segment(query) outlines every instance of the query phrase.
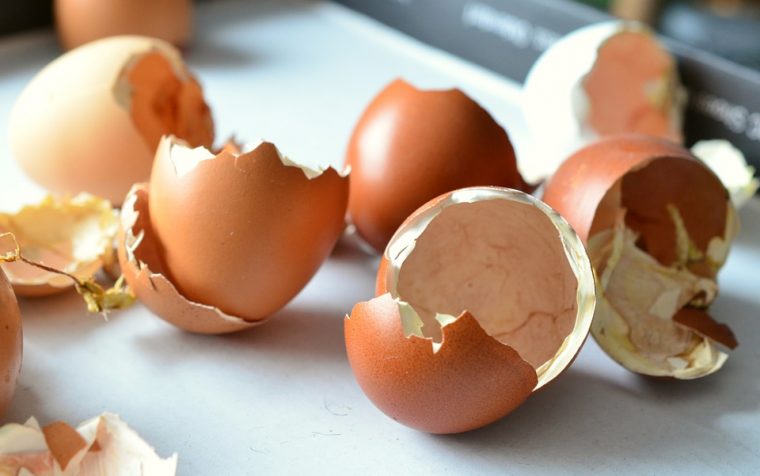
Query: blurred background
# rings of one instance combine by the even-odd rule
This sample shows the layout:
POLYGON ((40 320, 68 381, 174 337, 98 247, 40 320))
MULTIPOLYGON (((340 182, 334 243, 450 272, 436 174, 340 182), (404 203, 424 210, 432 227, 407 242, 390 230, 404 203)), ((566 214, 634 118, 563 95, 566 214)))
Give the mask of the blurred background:
MULTIPOLYGON (((661 33, 702 50, 710 51, 726 59, 760 70, 760 0, 576 0, 622 18, 639 20, 648 23, 661 33)), ((54 2, 50 0, 0 0, 0 36, 29 29, 44 27, 52 24, 54 17, 54 2)), ((59 3, 96 4, 103 0, 59 0, 59 3)), ((156 0, 155 3, 167 2, 172 4, 172 0, 156 0)), ((556 0, 570 2, 574 0, 556 0)), ((200 0, 207 2, 214 0, 200 0)))

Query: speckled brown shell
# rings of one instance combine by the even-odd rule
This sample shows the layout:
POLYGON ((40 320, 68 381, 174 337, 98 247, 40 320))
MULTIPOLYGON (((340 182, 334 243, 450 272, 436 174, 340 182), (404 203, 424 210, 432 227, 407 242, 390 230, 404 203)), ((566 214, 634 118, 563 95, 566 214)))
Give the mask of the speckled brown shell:
POLYGON ((430 340, 413 336, 405 338, 397 305, 388 293, 374 299, 357 304, 345 322, 345 336, 349 361, 362 390, 387 415, 405 425, 431 433, 457 433, 480 427, 498 420, 519 406, 531 393, 537 382, 536 371, 512 349, 488 336, 469 313, 465 313, 455 322, 443 328, 444 341, 439 351, 434 355, 430 340))
POLYGON ((395 231, 407 216, 430 199, 454 189, 479 185, 495 185, 525 190, 526 186, 517 169, 514 151, 507 134, 484 109, 460 90, 422 91, 399 79, 391 83, 373 99, 356 125, 348 146, 346 160, 352 171, 349 210, 351 218, 361 236, 380 253, 395 231))
POLYGON ((4 273, 0 269, 0 416, 6 411, 13 397, 15 390, 17 378, 21 369, 23 340, 21 319, 17 301, 11 286, 4 273))

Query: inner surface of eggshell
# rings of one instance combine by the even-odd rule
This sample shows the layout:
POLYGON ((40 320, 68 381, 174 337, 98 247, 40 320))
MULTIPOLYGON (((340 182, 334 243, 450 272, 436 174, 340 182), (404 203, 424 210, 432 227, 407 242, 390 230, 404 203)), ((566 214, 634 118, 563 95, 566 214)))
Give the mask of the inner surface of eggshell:
MULTIPOLYGON (((109 201, 86 194, 81 194, 73 198, 49 196, 39 203, 26 206, 15 213, 0 213, 0 233, 9 232, 13 234, 20 248, 21 255, 27 259, 71 274, 83 281, 90 278, 105 265, 109 265, 114 261, 113 244, 118 228, 118 219, 109 201)), ((69 277, 42 269, 20 261, 1 264, 18 294, 24 296, 47 295, 70 288, 74 283, 69 277)))
POLYGON ((130 114, 133 122, 151 151, 155 150, 162 136, 168 134, 180 137, 191 145, 211 147, 214 137, 214 128, 210 110, 204 100, 200 84, 180 65, 175 64, 167 56, 157 50, 153 50, 135 56, 125 68, 122 74, 122 80, 128 83, 130 91, 130 114))
POLYGON ((16 297, 4 272, 0 268, 0 417, 6 411, 14 395, 18 376, 21 368, 23 343, 21 317, 16 297))
POLYGON ((513 348, 536 369, 553 357, 573 327, 577 311, 576 299, 577 281, 570 267, 557 231, 545 214, 530 205, 502 200, 489 200, 473 203, 463 203, 447 207, 432 221, 417 239, 414 249, 404 261, 399 273, 397 288, 399 298, 413 306, 425 323, 423 329, 424 334, 440 342, 440 323, 435 321, 436 314, 458 315, 465 311, 470 311, 488 334, 513 348))
POLYGON ((643 29, 624 29, 609 37, 598 49, 597 56, 592 68, 583 79, 582 84, 587 110, 586 123, 600 136, 619 133, 640 133, 664 138, 677 142, 682 142, 680 104, 683 100, 674 59, 657 41, 653 34, 643 29))
POLYGON ((676 210, 695 247, 706 255, 711 244, 717 237, 725 239, 726 225, 729 220, 729 207, 727 193, 720 182, 711 171, 697 161, 684 158, 660 157, 630 171, 611 187, 599 204, 593 219, 589 236, 614 227, 620 209, 625 210, 625 225, 638 234, 637 246, 666 266, 675 263, 678 257, 678 233, 672 210, 676 210))
POLYGON ((601 303, 592 329, 603 348, 616 359, 632 370, 649 375, 667 375, 679 378, 697 378, 718 370, 726 360, 726 354, 717 350, 714 341, 735 347, 736 340, 728 327, 717 323, 701 308, 711 304, 719 289, 713 277, 701 277, 691 272, 684 264, 665 266, 636 246, 637 234, 626 226, 621 215, 615 230, 606 230, 593 236, 589 242, 588 249, 595 268, 600 277, 600 287, 604 291, 600 298, 601 303))

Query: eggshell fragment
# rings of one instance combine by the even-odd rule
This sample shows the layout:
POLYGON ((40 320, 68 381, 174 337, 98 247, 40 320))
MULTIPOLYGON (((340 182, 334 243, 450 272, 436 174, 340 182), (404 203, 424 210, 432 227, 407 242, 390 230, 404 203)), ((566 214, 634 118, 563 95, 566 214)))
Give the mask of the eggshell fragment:
POLYGON ((55 0, 54 4, 56 27, 59 39, 64 49, 71 49, 98 39, 118 35, 140 35, 162 39, 179 47, 186 45, 190 38, 192 26, 192 1, 185 0, 55 0))
POLYGON ((580 150, 565 161, 546 185, 543 199, 566 218, 586 243, 595 269, 600 278, 600 294, 592 334, 605 351, 628 369, 642 374, 687 379, 702 377, 719 370, 728 356, 715 347, 716 342, 735 347, 735 339, 728 328, 713 321, 705 310, 717 294, 716 276, 725 259, 737 229, 737 220, 727 192, 715 175, 685 149, 667 141, 645 136, 623 135, 600 140, 580 150))
POLYGON ((0 427, 0 474, 34 476, 119 475, 169 476, 176 474, 177 454, 164 460, 133 430, 116 415, 105 413, 100 416, 84 422, 76 429, 63 422, 55 422, 41 428, 35 419, 31 417, 24 425, 12 423, 0 427))
POLYGON ((705 140, 695 143, 691 148, 691 152, 708 166, 721 180, 730 193, 731 199, 735 207, 739 208, 752 198, 760 185, 760 181, 755 176, 755 169, 747 163, 746 159, 740 150, 734 147, 730 142, 723 140, 705 140))
POLYGON ((127 282, 141 302, 158 316, 170 323, 186 331, 204 334, 220 334, 238 331, 259 324, 264 320, 249 322, 242 318, 226 314, 215 307, 191 301, 181 294, 167 276, 159 245, 151 226, 148 203, 149 193, 147 184, 136 184, 126 197, 121 212, 121 225, 117 250, 121 269, 127 282))
POLYGON ((123 234, 120 245, 120 262, 127 281, 141 300, 163 318, 187 330, 205 333, 229 332, 261 322, 290 301, 306 284, 329 254, 343 230, 349 179, 332 169, 314 170, 302 167, 281 155, 273 144, 263 142, 248 153, 240 153, 228 146, 216 155, 203 148, 194 149, 172 137, 166 137, 159 146, 149 189, 136 187, 122 213, 123 234))
POLYGON ((28 175, 43 186, 57 193, 74 194, 85 191, 120 204, 131 185, 148 179, 155 149, 162 134, 172 133, 195 145, 210 146, 213 141, 213 123, 199 84, 186 68, 177 49, 160 40, 136 36, 121 36, 95 41, 64 54, 40 71, 24 90, 13 108, 9 122, 10 141, 13 154, 28 175))
POLYGON ((664 138, 677 142, 682 142, 682 119, 687 95, 678 76, 675 59, 657 40, 653 32, 640 22, 612 21, 592 25, 579 29, 565 36, 541 55, 527 75, 523 91, 523 112, 536 144, 536 160, 526 161, 523 172, 530 181, 549 177, 567 156, 582 146, 606 135, 624 133, 640 133, 664 138))
MULTIPOLYGON (((48 196, 39 203, 26 206, 15 213, 0 213, 0 233, 12 232, 20 247, 21 254, 27 259, 65 272, 82 281, 87 281, 105 265, 110 265, 114 260, 113 245, 118 229, 118 220, 115 212, 108 201, 88 194, 80 194, 73 198, 48 196)), ((74 281, 69 277, 41 269, 20 261, 1 264, 18 296, 46 296, 64 291, 74 286, 74 281)))
POLYGON ((429 91, 420 90, 398 78, 392 82, 371 101, 355 127, 348 146, 346 160, 352 171, 349 212, 359 234, 377 251, 381 251, 403 220, 427 201, 443 193, 462 187, 481 185, 505 186, 524 190, 528 188, 517 169, 514 151, 507 134, 482 107, 458 89, 429 91))
POLYGON ((23 343, 21 319, 17 301, 10 284, 1 268, 0 271, 0 417, 9 406, 15 392, 16 382, 21 368, 23 343))
POLYGON ((359 384, 370 399, 386 414, 404 424, 430 433, 454 433, 470 430, 493 422, 515 409, 532 393, 552 381, 569 366, 587 337, 595 305, 592 266, 578 237, 558 214, 536 199, 519 191, 492 187, 473 187, 444 194, 421 207, 405 221, 388 244, 378 274, 377 298, 356 305, 345 321, 345 335, 348 357, 359 384))

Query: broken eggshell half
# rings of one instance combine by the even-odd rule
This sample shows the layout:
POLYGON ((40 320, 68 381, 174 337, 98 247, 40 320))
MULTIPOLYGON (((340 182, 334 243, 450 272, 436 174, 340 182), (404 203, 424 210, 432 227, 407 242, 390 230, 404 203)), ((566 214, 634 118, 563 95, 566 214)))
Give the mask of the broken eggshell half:
POLYGON ((360 236, 379 252, 383 250, 396 229, 414 210, 443 193, 464 187, 482 185, 504 186, 524 190, 528 188, 517 168, 514 151, 507 133, 486 110, 460 90, 421 90, 398 78, 386 86, 368 105, 356 125, 347 147, 346 162, 351 168, 351 186, 348 212, 360 236))
POLYGON ((165 459, 160 458, 152 447, 122 420, 117 415, 105 413, 80 424, 76 429, 64 422, 58 421, 41 427, 35 418, 31 418, 24 424, 10 423, 0 427, 0 474, 27 476, 123 475, 172 476, 176 474, 177 454, 165 459))
POLYGON ((600 137, 621 133, 638 133, 656 136, 678 142, 682 141, 682 118, 686 100, 686 92, 679 79, 675 59, 659 42, 653 32, 643 24, 626 21, 611 21, 587 26, 570 33, 551 46, 535 63, 526 77, 522 102, 524 115, 537 145, 536 153, 542 160, 526 161, 523 173, 528 180, 539 180, 550 176, 563 160, 580 147, 600 137))
POLYGON ((200 85, 187 69, 178 50, 164 41, 141 36, 119 36, 97 40, 70 51, 56 59, 39 72, 26 87, 17 100, 9 120, 9 137, 13 154, 24 171, 33 179, 46 188, 57 193, 74 194, 84 191, 106 198, 116 205, 120 205, 131 185, 148 179, 155 150, 162 135, 173 134, 195 145, 211 146, 214 137, 212 116, 204 100, 200 85))
POLYGON ((357 304, 344 322, 348 357, 358 383, 373 403, 390 417, 406 425, 429 433, 457 433, 484 426, 505 416, 536 391, 552 381, 570 365, 587 337, 595 306, 595 285, 591 265, 581 241, 564 219, 540 201, 520 191, 494 187, 473 187, 450 192, 429 202, 416 211, 402 225, 387 245, 378 274, 377 298, 357 304))
POLYGON ((15 392, 17 379, 21 369, 23 342, 21 317, 17 301, 10 283, 0 268, 0 417, 9 406, 15 392))
POLYGON ((564 216, 585 242, 600 283, 597 307, 592 333, 599 344, 611 357, 628 369, 641 374, 689 379, 705 376, 720 369, 727 357, 715 344, 736 347, 736 340, 728 327, 714 321, 705 311, 717 294, 716 274, 725 261, 738 227, 737 218, 727 192, 716 175, 681 146, 661 139, 637 135, 623 135, 602 139, 581 149, 565 161, 545 186, 543 200, 564 216))
POLYGON ((136 185, 126 199, 121 215, 122 225, 119 242, 119 260, 126 279, 140 300, 162 318, 185 330, 201 333, 226 333, 259 324, 285 305, 304 287, 330 253, 343 230, 348 191, 348 177, 332 169, 312 169, 300 166, 281 154, 273 144, 264 142, 244 154, 229 145, 216 155, 204 148, 193 148, 173 137, 165 137, 158 146, 150 185, 136 185))
MULTIPOLYGON (((0 233, 12 233, 17 241, 21 255, 28 260, 65 272, 82 282, 87 281, 104 266, 110 266, 115 260, 113 245, 118 229, 118 218, 109 201, 84 193, 73 197, 46 196, 40 203, 25 206, 15 213, 0 213, 0 233)), ((48 271, 21 261, 0 264, 8 277, 16 294, 25 297, 44 296, 59 293, 72 287, 75 281, 61 273, 48 271)))

